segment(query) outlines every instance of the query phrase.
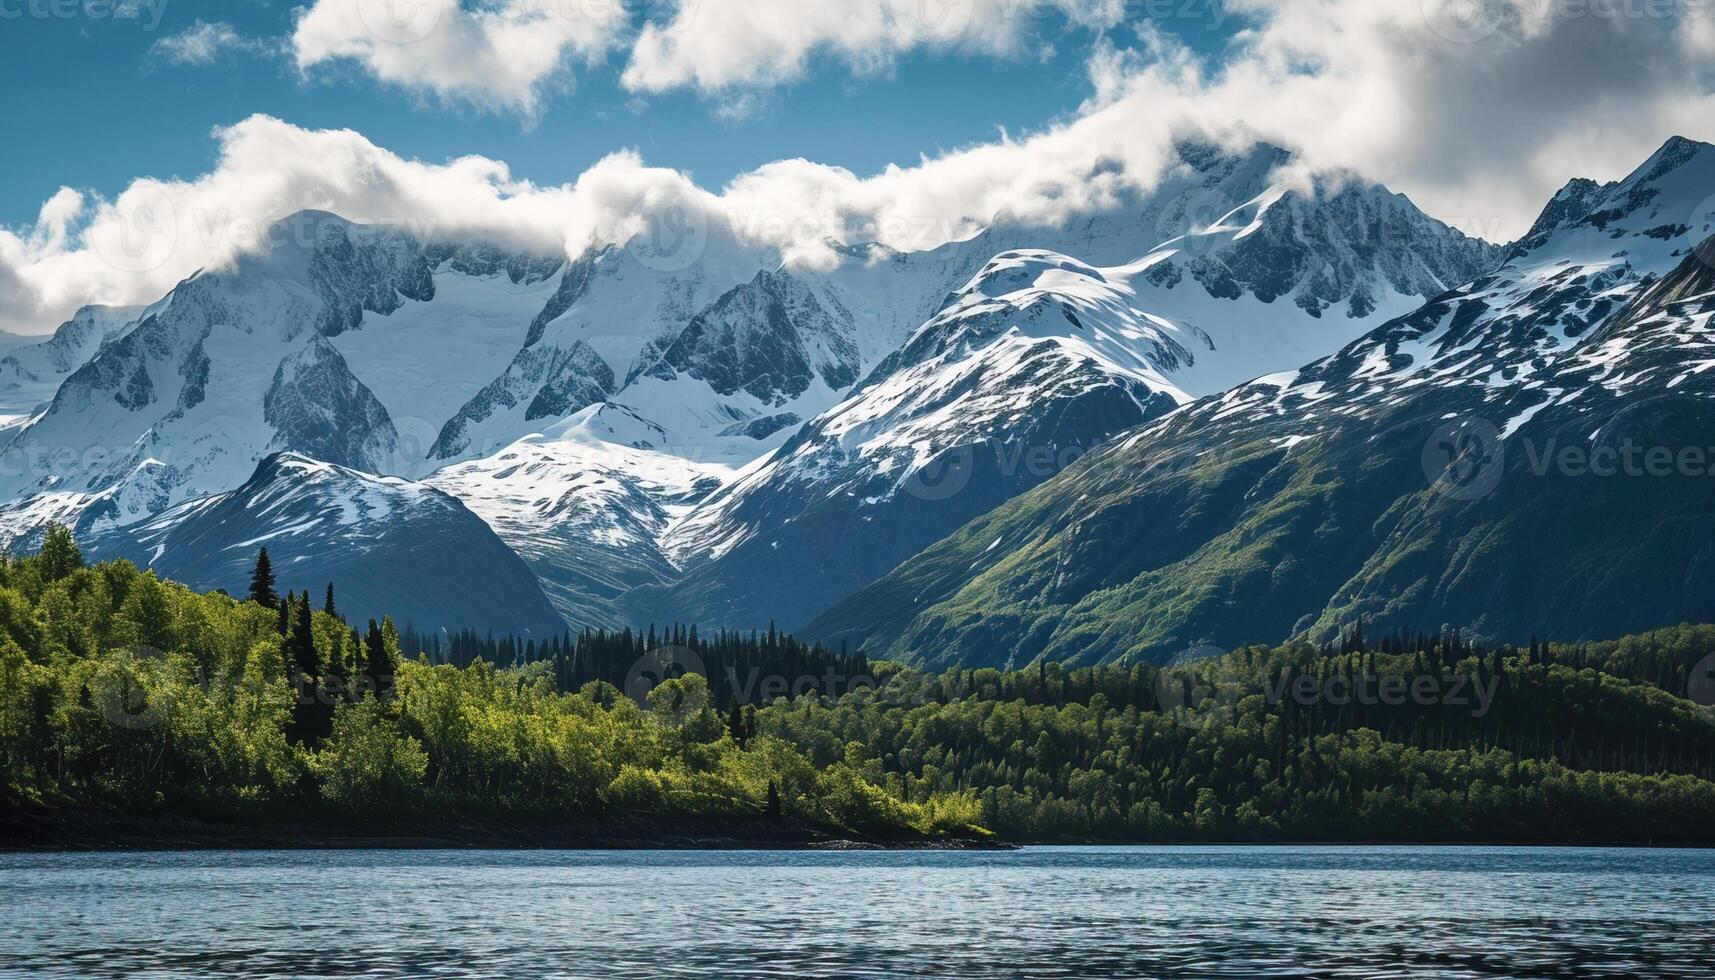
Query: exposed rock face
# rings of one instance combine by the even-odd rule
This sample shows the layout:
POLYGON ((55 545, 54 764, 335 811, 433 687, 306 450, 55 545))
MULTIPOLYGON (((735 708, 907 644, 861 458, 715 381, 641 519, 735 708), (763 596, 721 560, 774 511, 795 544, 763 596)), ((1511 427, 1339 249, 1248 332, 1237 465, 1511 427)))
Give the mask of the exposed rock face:
POLYGON ((247 587, 258 547, 267 546, 282 589, 309 590, 318 598, 327 582, 335 583, 338 607, 354 624, 390 613, 401 626, 411 624, 424 631, 469 629, 546 637, 566 628, 525 564, 478 517, 449 495, 417 483, 375 476, 289 452, 266 457, 246 483, 230 493, 195 500, 142 523, 89 537, 86 548, 100 558, 125 557, 162 575, 204 590, 220 588, 241 596, 247 587))
POLYGON ((1023 663, 1039 655, 1075 660, 1166 659, 1196 643, 1226 646, 1297 633, 1323 639, 1360 617, 1373 626, 1431 630, 1456 622, 1498 639, 1521 640, 1552 625, 1558 639, 1611 636, 1715 615, 1715 500, 1708 492, 1708 467, 1685 465, 1682 453, 1708 444, 1715 420, 1713 245, 1696 246, 1715 230, 1696 208, 1715 188, 1715 148, 1675 140, 1623 182, 1568 185, 1502 267, 1376 329, 1331 357, 1230 390, 1114 440, 1051 482, 974 521, 821 617, 810 631, 821 638, 869 642, 872 655, 910 656, 941 663, 1023 663))

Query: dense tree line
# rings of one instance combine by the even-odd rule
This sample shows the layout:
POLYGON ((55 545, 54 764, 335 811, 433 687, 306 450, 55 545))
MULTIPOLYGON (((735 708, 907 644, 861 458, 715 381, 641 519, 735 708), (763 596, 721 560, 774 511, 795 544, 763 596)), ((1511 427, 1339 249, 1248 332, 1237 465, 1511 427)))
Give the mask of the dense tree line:
POLYGON ((841 759, 898 796, 969 792, 982 800, 984 825, 1014 839, 1173 840, 1270 840, 1710 841, 1715 835, 1715 714, 1672 686, 1715 653, 1715 628, 1688 626, 1587 646, 1482 647, 1449 630, 1438 636, 1391 636, 1371 645, 1354 629, 1339 645, 1255 647, 1176 667, 1118 666, 1074 669, 1043 662, 1021 671, 955 669, 936 676, 892 667, 882 688, 828 703, 805 698, 758 713, 759 730, 798 746, 816 761, 841 759))
POLYGON ((638 679, 659 680, 693 671, 706 677, 718 709, 807 693, 836 697, 855 687, 874 683, 870 667, 864 655, 830 651, 818 644, 809 644, 774 629, 744 633, 723 630, 705 637, 695 625, 676 624, 658 630, 654 625, 640 631, 587 629, 579 633, 545 638, 482 636, 468 630, 448 635, 420 635, 408 626, 399 636, 403 649, 421 652, 431 663, 465 667, 480 661, 507 668, 546 663, 560 690, 576 690, 595 680, 623 689, 638 679))
POLYGON ((941 833, 970 826, 977 813, 973 797, 895 798, 842 763, 814 767, 794 746, 756 731, 750 715, 722 716, 703 677, 693 674, 661 679, 642 705, 602 679, 568 690, 556 685, 552 660, 504 670, 481 660, 462 668, 398 654, 400 639, 389 621, 356 628, 341 619, 331 587, 318 609, 307 593, 278 595, 264 554, 247 598, 199 594, 121 561, 86 567, 69 533, 55 526, 38 556, 0 562, 0 757, 8 805, 87 806, 224 817, 273 817, 293 813, 391 821, 452 811, 559 820, 641 813, 698 817, 777 815, 866 831, 941 833))
POLYGON ((1688 626, 1596 644, 1481 645, 1455 631, 1369 638, 1357 627, 1335 644, 1256 646, 1172 667, 1129 665, 1071 669, 1059 664, 928 673, 810 646, 776 632, 703 636, 686 626, 518 641, 460 636, 441 644, 383 622, 346 623, 334 592, 280 594, 264 553, 246 599, 198 594, 121 562, 86 567, 68 533, 51 528, 39 555, 0 562, 0 761, 11 801, 222 815, 328 812, 396 819, 458 811, 577 821, 624 813, 793 816, 851 828, 944 831, 980 825, 1017 840, 1708 840, 1715 836, 1715 716, 1704 704, 1715 699, 1715 627, 1688 626))

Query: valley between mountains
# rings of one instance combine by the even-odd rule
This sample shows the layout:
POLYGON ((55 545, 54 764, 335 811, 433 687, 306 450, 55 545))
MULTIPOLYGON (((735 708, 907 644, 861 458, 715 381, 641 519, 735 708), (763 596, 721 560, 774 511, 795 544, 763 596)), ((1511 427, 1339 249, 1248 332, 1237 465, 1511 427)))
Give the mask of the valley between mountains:
POLYGON ((672 242, 649 236, 568 259, 486 242, 428 240, 314 211, 281 220, 262 249, 187 279, 147 308, 86 308, 45 341, 0 356, 0 543, 29 551, 50 521, 70 525, 92 558, 124 558, 200 589, 242 590, 258 547, 268 547, 283 588, 339 583, 342 606, 359 618, 387 613, 414 629, 545 636, 569 629, 676 622, 740 630, 778 626, 877 656, 943 666, 1168 660, 1196 645, 1335 634, 1355 620, 1408 629, 1465 623, 1500 641, 1520 641, 1545 622, 1588 639, 1715 617, 1715 504, 1706 470, 1601 478, 1554 463, 1563 452, 1715 446, 1710 318, 1715 315, 1715 146, 1674 138, 1622 182, 1570 181, 1522 240, 1501 245, 1464 236, 1385 188, 1342 173, 1284 180, 1285 151, 1187 141, 1153 191, 1069 224, 1046 228, 1003 215, 975 237, 917 253, 836 241, 822 264, 785 264, 713 214, 672 242))

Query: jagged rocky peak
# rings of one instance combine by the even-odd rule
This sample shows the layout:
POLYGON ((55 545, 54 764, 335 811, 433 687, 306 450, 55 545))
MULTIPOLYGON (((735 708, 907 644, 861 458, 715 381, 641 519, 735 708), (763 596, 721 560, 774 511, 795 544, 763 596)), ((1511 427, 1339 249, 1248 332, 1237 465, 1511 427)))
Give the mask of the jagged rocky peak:
POLYGON ((143 312, 143 307, 90 305, 79 309, 71 319, 60 325, 50 337, 17 348, 0 360, 0 418, 22 416, 51 399, 58 386, 65 378, 93 356, 102 346, 136 321, 143 312))
POLYGON ((1427 298, 1470 279, 1500 263, 1501 248, 1469 237, 1421 212, 1408 198, 1349 174, 1315 176, 1308 189, 1275 184, 1250 199, 1236 200, 1215 196, 1209 206, 1219 211, 1211 221, 1161 245, 1172 254, 1151 269, 1150 283, 1168 289, 1178 288, 1187 276, 1214 298, 1232 300, 1248 295, 1270 304, 1284 297, 1314 317, 1340 307, 1350 319, 1371 317, 1392 296, 1427 298))
POLYGON ((695 318, 667 345, 648 374, 660 380, 671 380, 681 373, 705 382, 722 396, 744 391, 765 404, 780 405, 805 392, 818 376, 832 390, 843 390, 855 382, 860 365, 850 312, 817 296, 789 272, 764 270, 746 284, 733 288, 695 318))
POLYGON ((1715 154, 1703 144, 1675 139, 1623 181, 1567 184, 1504 265, 1370 331, 1336 354, 1232 388, 1120 437, 1053 482, 972 522, 845 601, 807 631, 824 640, 868 641, 881 655, 987 663, 1047 658, 1163 658, 1193 642, 1236 643, 1243 631, 1325 637, 1352 621, 1392 625, 1466 621, 1500 639, 1523 639, 1544 620, 1561 622, 1572 638, 1619 634, 1709 616, 1712 511, 1706 476, 1675 472, 1646 479, 1600 479, 1537 464, 1560 447, 1617 453, 1625 446, 1704 446, 1709 426, 1715 343, 1715 251, 1700 211, 1715 193, 1715 154), (1480 487, 1447 483, 1433 453, 1451 433, 1472 433, 1491 452, 1480 487))
POLYGON ((1565 251, 1607 249, 1610 254, 1628 246, 1608 244, 1638 237, 1667 246, 1650 248, 1651 253, 1681 255, 1715 232, 1715 203, 1710 200, 1715 187, 1715 146, 1675 135, 1623 180, 1601 183, 1582 177, 1570 181, 1547 204, 1530 230, 1511 250, 1510 257, 1515 260, 1541 252, 1555 242, 1565 251))

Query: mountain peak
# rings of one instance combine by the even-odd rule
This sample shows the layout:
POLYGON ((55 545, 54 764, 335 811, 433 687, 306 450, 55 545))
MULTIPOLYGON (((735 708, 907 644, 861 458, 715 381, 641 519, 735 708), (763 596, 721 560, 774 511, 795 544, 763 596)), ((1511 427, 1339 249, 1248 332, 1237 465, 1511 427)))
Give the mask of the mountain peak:
POLYGON ((1644 180, 1649 181, 1657 180, 1710 149, 1715 149, 1710 144, 1676 135, 1667 140, 1639 169, 1645 173, 1644 180))

